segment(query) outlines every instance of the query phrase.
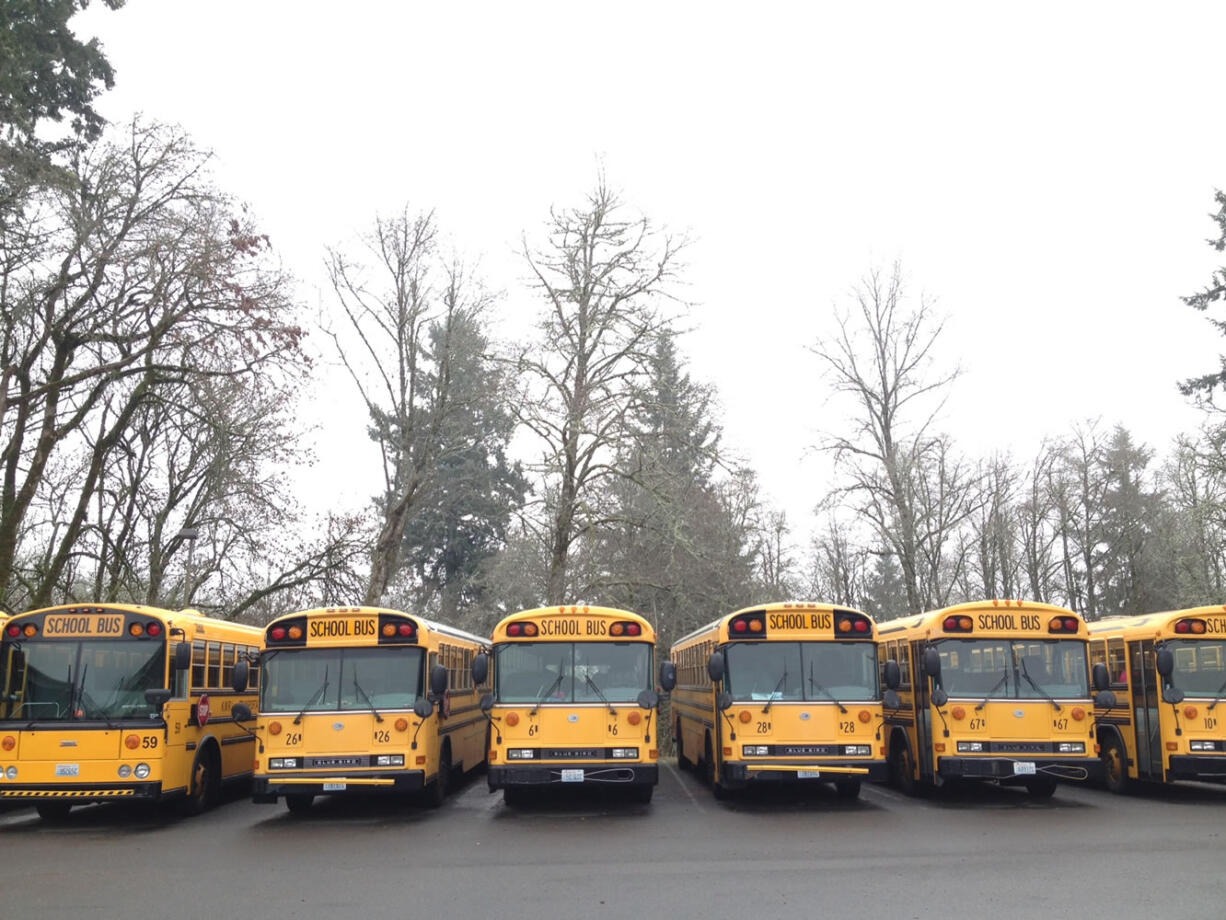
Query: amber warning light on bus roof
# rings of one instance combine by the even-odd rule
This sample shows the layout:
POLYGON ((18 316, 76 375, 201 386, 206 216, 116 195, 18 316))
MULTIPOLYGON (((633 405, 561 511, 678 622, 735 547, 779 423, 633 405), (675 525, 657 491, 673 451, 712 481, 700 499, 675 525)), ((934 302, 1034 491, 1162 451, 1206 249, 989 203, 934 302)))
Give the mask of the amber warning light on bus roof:
POLYGON ((729 633, 740 638, 765 638, 765 615, 761 612, 736 616, 729 623, 729 633))
POLYGON ((1206 631, 1206 624, 1204 620, 1196 619, 1180 619, 1175 623, 1174 632, 1181 634, 1204 634, 1206 631))
POLYGON ((631 622, 616 622, 610 625, 609 634, 612 636, 637 636, 641 634, 641 628, 639 624, 631 622))
POLYGON ((968 633, 972 631, 973 627, 973 621, 972 617, 965 615, 960 616, 947 616, 943 622, 943 627, 946 632, 961 632, 968 633))
POLYGON ((508 625, 506 631, 508 636, 519 637, 535 637, 538 633, 538 625, 532 622, 517 622, 508 625))
POLYGON ((1063 632, 1077 632, 1079 625, 1079 621, 1073 617, 1061 617, 1057 616, 1052 618, 1049 622, 1048 631, 1052 633, 1063 632))

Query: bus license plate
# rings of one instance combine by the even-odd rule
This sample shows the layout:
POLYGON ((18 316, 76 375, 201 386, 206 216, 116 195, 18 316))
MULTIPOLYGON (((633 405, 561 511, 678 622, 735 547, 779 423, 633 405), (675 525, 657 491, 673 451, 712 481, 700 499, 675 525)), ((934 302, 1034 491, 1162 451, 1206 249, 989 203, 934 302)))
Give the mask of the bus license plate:
POLYGON ((79 764, 56 764, 55 769, 55 776, 60 777, 75 777, 79 776, 79 764))
POLYGON ((1014 769, 1015 775, 1036 775, 1036 764, 1033 762, 1014 762, 1014 769))
POLYGON ((819 770, 807 769, 800 770, 797 770, 797 779, 805 779, 820 778, 821 774, 819 770))
POLYGON ((347 787, 347 783, 328 782, 322 783, 322 792, 330 792, 345 791, 347 787))
POLYGON ((570 782, 584 782, 584 769, 561 769, 561 782, 565 783, 570 782))

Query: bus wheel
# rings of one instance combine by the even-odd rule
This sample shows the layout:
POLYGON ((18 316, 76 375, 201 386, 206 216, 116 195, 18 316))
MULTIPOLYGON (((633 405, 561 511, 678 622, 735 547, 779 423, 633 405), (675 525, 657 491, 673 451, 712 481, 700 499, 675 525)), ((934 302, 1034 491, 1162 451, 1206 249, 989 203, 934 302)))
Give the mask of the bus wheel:
POLYGON ((891 752, 890 763, 890 771, 895 784, 899 790, 908 795, 915 795, 917 790, 913 761, 908 745, 903 742, 896 744, 891 752))
POLYGON ((674 735, 677 753, 678 765, 681 770, 689 770, 693 765, 685 756, 683 744, 683 739, 680 720, 678 719, 675 728, 675 735, 674 735))
POLYGON ((198 815, 209 809, 214 803, 219 770, 214 754, 214 750, 210 745, 198 752, 193 765, 190 784, 186 799, 182 803, 181 812, 189 816, 198 815))
POLYGON ((1106 786, 1112 793, 1123 794, 1127 792, 1130 786, 1126 759, 1123 747, 1119 739, 1114 737, 1104 745, 1102 757, 1104 764, 1104 771, 1106 786))
POLYGON ((1055 779, 1048 777, 1039 777, 1025 781, 1025 786, 1031 798, 1037 800, 1045 800, 1051 798, 1056 791, 1057 783, 1055 779))
POLYGON ((852 779, 838 780, 834 783, 837 796, 842 799, 851 800, 856 799, 860 796, 862 782, 859 778, 850 778, 852 779))
POLYGON ((314 797, 312 794, 289 794, 285 796, 285 804, 289 812, 295 815, 302 815, 309 811, 312 805, 314 797))
POLYGON ((55 801, 53 802, 41 802, 36 805, 36 810, 41 819, 49 823, 62 823, 67 819, 71 809, 71 803, 55 801))
POLYGON ((426 795, 426 805, 431 808, 437 808, 441 806, 447 795, 452 766, 450 748, 445 745, 440 755, 435 781, 428 787, 426 795))

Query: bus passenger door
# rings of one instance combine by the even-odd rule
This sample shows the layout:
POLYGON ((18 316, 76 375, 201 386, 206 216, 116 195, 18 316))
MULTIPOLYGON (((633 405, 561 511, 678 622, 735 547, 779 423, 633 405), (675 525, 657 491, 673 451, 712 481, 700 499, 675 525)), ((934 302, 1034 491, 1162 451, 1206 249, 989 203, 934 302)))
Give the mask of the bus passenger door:
POLYGON ((1136 767, 1139 778, 1163 778, 1163 756, 1160 725, 1158 677, 1156 673, 1154 643, 1151 639, 1131 644, 1132 660, 1132 704, 1137 746, 1136 757, 1136 767))

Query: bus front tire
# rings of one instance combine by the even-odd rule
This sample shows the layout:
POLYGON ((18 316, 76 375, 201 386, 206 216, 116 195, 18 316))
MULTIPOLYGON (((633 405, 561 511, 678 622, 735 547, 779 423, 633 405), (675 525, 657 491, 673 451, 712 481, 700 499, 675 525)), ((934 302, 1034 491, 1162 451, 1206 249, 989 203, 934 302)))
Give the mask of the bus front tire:
POLYGON ((860 778, 850 778, 852 779, 838 780, 835 781, 835 790, 837 795, 840 799, 851 800, 857 799, 860 794, 862 784, 860 778))
POLYGON ((452 768, 450 748, 445 746, 440 756, 435 781, 426 789, 426 805, 431 808, 437 808, 442 805, 447 795, 450 776, 452 768))
POLYGON ((219 765, 213 748, 209 746, 198 752, 192 769, 191 780, 186 798, 182 802, 181 811, 185 816, 197 816, 212 807, 216 800, 219 775, 219 765))
POLYGON ((286 807, 291 814, 300 816, 308 812, 311 808, 313 802, 314 796, 310 794, 289 794, 285 796, 285 803, 286 807))
POLYGON ((905 794, 910 796, 916 794, 917 786, 914 774, 914 766, 909 747, 906 743, 898 743, 893 748, 890 759, 890 771, 896 787, 905 794))
POLYGON ((72 806, 68 802, 41 802, 36 804, 36 810, 41 819, 49 823, 62 823, 67 820, 72 806))
POLYGON ((1025 787, 1030 797, 1036 800, 1047 800, 1053 796, 1057 787, 1057 781, 1049 777, 1038 777, 1025 781, 1025 787))
POLYGON ((1130 789, 1130 783, 1128 773, 1127 762, 1123 747, 1118 738, 1111 738, 1104 747, 1102 757, 1104 764, 1104 776, 1107 789, 1116 794, 1124 794, 1130 789))

